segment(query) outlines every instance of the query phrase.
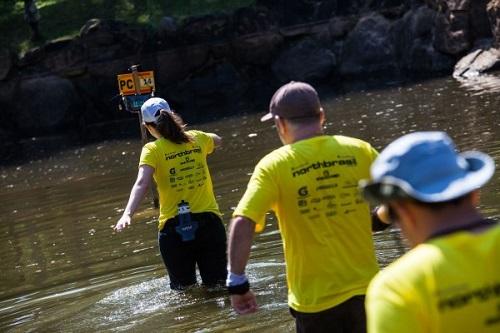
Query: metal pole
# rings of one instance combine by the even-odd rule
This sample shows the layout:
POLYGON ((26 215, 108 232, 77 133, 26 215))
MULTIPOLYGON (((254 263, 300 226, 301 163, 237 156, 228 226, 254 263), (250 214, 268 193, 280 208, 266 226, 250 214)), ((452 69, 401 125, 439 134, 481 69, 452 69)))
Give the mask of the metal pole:
MULTIPOLYGON (((131 68, 134 82, 135 92, 136 90, 136 95, 140 95, 140 81, 138 73, 138 65, 132 65, 131 68)), ((138 112, 139 116, 139 123, 140 127, 142 144, 144 145, 148 142, 147 137, 147 131, 143 123, 142 117, 142 113, 140 111, 138 112)))
MULTIPOLYGON (((140 65, 132 65, 131 68, 133 78, 136 95, 140 95, 140 80, 138 72, 138 66, 140 65)), ((147 131, 143 123, 142 114, 139 110, 138 115, 139 113, 139 120, 141 135, 141 140, 143 145, 145 145, 148 141, 147 135, 147 131)), ((156 184, 153 179, 152 184, 152 189, 151 187, 153 198, 153 204, 155 208, 159 208, 159 200, 157 192, 157 188, 156 184)))

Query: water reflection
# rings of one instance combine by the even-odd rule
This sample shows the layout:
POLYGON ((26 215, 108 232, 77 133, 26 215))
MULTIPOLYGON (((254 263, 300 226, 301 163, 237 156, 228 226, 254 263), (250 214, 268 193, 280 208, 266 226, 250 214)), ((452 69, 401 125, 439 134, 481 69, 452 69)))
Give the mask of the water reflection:
MULTIPOLYGON (((50 157, 0 169, 0 250, 2 254, 0 282, 0 331, 61 331, 84 332, 125 331, 144 332, 164 330, 175 332, 258 331, 291 332, 295 329, 286 304, 286 284, 280 235, 271 216, 265 233, 256 237, 248 271, 262 311, 252 316, 235 316, 223 292, 196 288, 181 294, 168 290, 163 264, 158 253, 156 241, 156 210, 152 208, 151 197, 145 200, 130 230, 115 235, 111 228, 119 217, 135 177, 140 146, 139 140, 116 140, 60 152, 50 157)), ((465 89, 453 79, 439 79, 413 84, 389 84, 360 88, 344 95, 334 94, 326 87, 322 94, 327 117, 326 131, 360 138, 370 142, 379 149, 398 136, 412 131, 437 129, 448 131, 461 150, 478 149, 491 154, 498 163, 500 157, 499 96, 486 90, 481 94, 465 89)), ((260 114, 235 117, 203 125, 202 129, 219 133, 224 139, 224 146, 209 159, 214 181, 215 191, 226 223, 243 192, 255 164, 262 156, 281 144, 271 124, 258 122, 260 114)), ((396 229, 374 234, 378 260, 383 267, 402 254, 406 248, 396 229)), ((487 216, 499 218, 500 176, 498 172, 482 193, 482 210, 487 216)))

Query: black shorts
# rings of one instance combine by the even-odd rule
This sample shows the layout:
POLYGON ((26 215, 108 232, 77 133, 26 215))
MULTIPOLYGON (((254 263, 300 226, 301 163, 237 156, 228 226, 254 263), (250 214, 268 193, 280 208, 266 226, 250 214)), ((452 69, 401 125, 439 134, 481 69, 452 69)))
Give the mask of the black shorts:
POLYGON ((296 311, 290 308, 290 312, 295 319, 296 325, 296 331, 299 333, 319 333, 323 332, 336 333, 362 333, 366 332, 366 319, 364 303, 365 296, 355 296, 332 308, 320 312, 312 313, 305 313, 296 311))
POLYGON ((178 224, 178 218, 169 219, 166 223, 164 227, 159 233, 159 248, 169 276, 171 289, 181 289, 196 283, 196 265, 198 267, 203 284, 207 286, 215 286, 219 285, 224 286, 227 273, 226 238, 226 232, 220 217, 213 213, 192 213, 192 219, 198 222, 198 229, 196 230, 195 239, 191 241, 183 241, 180 235, 176 232, 175 228, 178 224))

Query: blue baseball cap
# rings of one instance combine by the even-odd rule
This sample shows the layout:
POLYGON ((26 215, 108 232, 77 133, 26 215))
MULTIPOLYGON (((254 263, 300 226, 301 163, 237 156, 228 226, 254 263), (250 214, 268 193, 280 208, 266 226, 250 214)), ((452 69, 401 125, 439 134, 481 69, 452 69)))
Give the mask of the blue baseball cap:
POLYGON ((145 101, 141 107, 141 110, 143 121, 147 123, 152 123, 156 122, 160 115, 160 110, 171 111, 170 107, 166 100, 157 97, 153 97, 145 101))
POLYGON ((372 181, 361 181, 360 186, 364 195, 368 200, 378 203, 404 198, 410 198, 429 203, 449 201, 464 195, 479 188, 489 181, 495 170, 495 164, 491 157, 483 153, 476 151, 457 153, 453 142, 445 132, 417 132, 406 135, 389 144, 380 154, 371 166, 372 181))

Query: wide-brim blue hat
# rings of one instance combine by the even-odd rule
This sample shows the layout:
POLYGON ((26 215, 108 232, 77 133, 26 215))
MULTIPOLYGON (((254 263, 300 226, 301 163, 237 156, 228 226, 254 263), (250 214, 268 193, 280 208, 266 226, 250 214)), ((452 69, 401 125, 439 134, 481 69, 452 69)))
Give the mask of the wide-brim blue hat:
POLYGON ((394 141, 384 149, 371 166, 371 172, 372 180, 359 182, 364 195, 369 200, 380 203, 400 198, 411 198, 428 203, 449 201, 458 198, 479 188, 489 181, 494 174, 495 166, 493 159, 486 154, 476 151, 457 153, 454 144, 447 134, 443 132, 416 132, 404 136, 394 141))

